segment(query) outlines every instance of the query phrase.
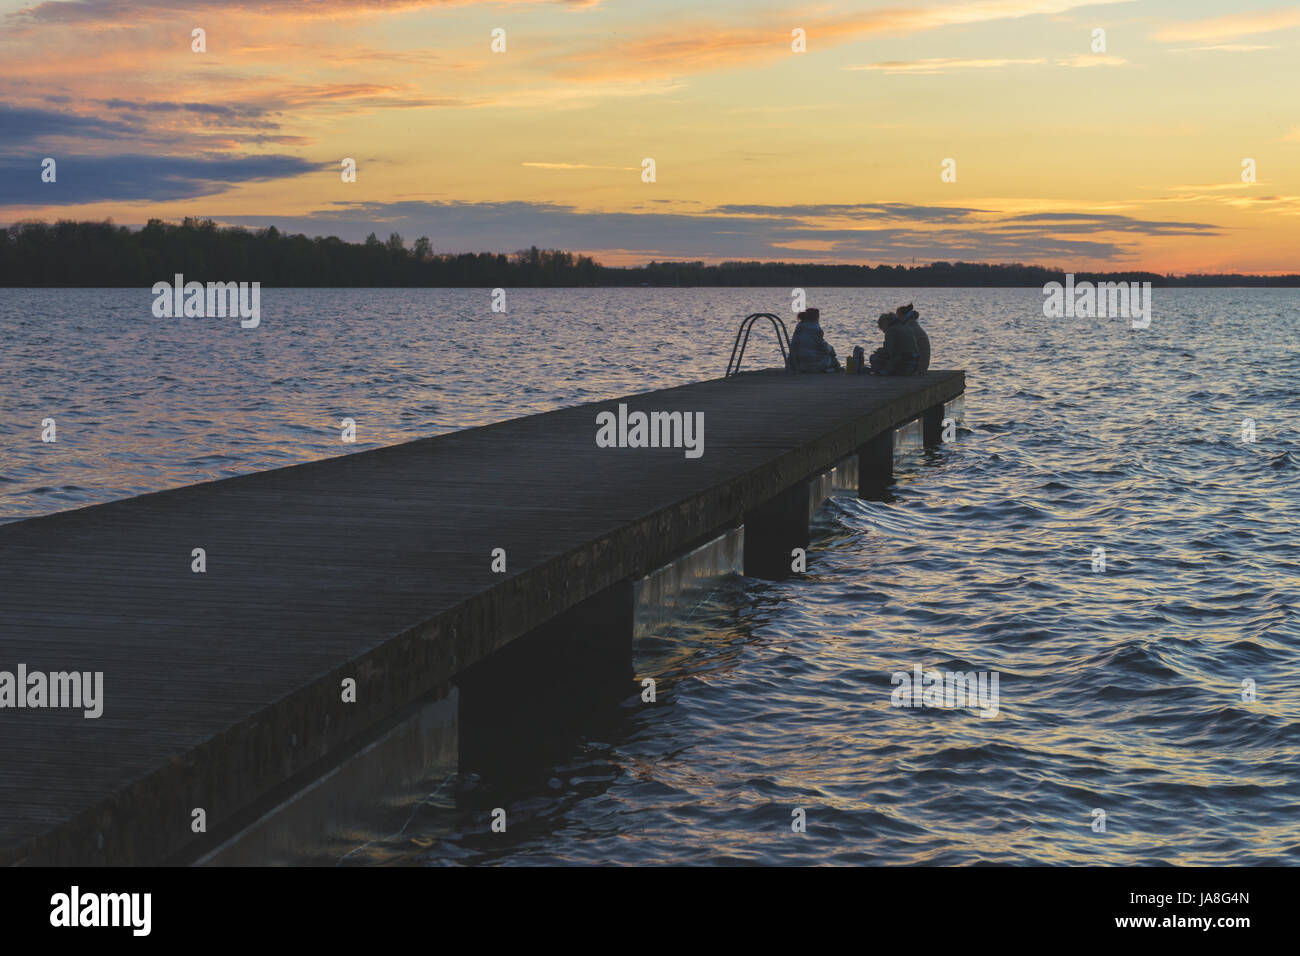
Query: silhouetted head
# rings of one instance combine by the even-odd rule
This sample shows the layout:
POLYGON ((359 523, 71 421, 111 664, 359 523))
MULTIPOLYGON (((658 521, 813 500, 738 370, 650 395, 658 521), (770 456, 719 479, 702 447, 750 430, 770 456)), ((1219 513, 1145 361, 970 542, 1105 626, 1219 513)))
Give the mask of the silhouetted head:
POLYGON ((899 306, 895 313, 900 317, 906 317, 913 309, 913 303, 908 303, 907 305, 899 306))
POLYGON ((887 312, 880 315, 878 321, 878 326, 882 331, 886 329, 887 325, 896 318, 896 314, 887 312))
POLYGON ((809 308, 797 314, 799 321, 815 322, 819 322, 819 310, 815 308, 809 308))

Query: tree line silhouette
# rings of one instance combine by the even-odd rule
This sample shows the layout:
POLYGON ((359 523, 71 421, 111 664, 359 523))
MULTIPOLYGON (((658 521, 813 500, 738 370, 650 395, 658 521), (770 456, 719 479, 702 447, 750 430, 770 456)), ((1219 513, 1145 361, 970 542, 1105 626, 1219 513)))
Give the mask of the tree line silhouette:
MULTIPOLYGON (((21 222, 0 230, 0 287, 137 287, 170 280, 179 272, 188 281, 258 281, 269 287, 778 286, 1039 287, 1062 278, 1063 270, 1031 265, 939 262, 913 267, 747 261, 707 265, 700 261, 651 262, 639 267, 606 267, 589 256, 534 247, 512 253, 435 253, 427 236, 409 244, 395 232, 384 242, 373 233, 361 244, 336 238, 282 233, 273 226, 258 230, 218 226, 210 219, 187 218, 178 224, 152 219, 138 231, 106 221, 21 222)), ((1206 275, 1169 276, 1146 272, 1079 273, 1075 281, 1148 281, 1154 286, 1300 286, 1300 276, 1206 275)))

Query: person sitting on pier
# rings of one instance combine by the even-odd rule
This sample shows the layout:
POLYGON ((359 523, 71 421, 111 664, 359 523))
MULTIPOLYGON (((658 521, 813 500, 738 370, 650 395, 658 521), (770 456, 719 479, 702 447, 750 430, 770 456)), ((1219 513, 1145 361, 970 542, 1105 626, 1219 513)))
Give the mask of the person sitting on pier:
POLYGON ((919 374, 928 371, 931 353, 929 337, 919 323, 919 313, 913 307, 912 302, 904 306, 900 306, 896 311, 906 325, 910 325, 917 339, 918 357, 915 372, 919 374))
POLYGON ((870 356, 871 373, 877 375, 908 375, 916 373, 919 356, 919 347, 914 325, 906 322, 896 313, 881 313, 877 325, 885 334, 884 345, 870 356))
POLYGON ((819 321, 819 309, 811 308, 798 313, 799 320, 791 339, 791 360, 794 370, 800 372, 826 372, 839 370, 840 366, 833 348, 827 343, 819 321))

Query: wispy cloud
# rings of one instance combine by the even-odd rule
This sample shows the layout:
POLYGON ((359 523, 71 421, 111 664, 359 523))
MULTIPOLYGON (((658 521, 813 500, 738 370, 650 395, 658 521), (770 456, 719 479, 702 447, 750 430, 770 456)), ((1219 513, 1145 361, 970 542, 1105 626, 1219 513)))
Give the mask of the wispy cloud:
POLYGON ((14 146, 57 137, 127 135, 139 132, 141 127, 125 121, 38 108, 15 107, 0 105, 0 148, 10 148, 14 146))
POLYGON ((1176 48, 1169 52, 1195 52, 1208 51, 1231 52, 1250 52, 1277 48, 1275 46, 1263 44, 1213 44, 1192 47, 1176 48))
POLYGON ((1006 226, 1022 223, 1032 223, 1055 232, 1086 232, 1090 233, 1107 232, 1135 233, 1151 236, 1184 235, 1218 235, 1221 228, 1210 223, 1178 221, 1146 220, 1115 214, 1044 212, 1012 216, 1000 221, 1006 226))
POLYGON ((392 109, 462 108, 479 102, 449 96, 431 97, 404 86, 374 84, 323 83, 253 88, 219 102, 125 97, 121 96, 80 98, 49 93, 42 98, 48 104, 75 109, 52 109, 42 106, 0 106, 0 148, 17 143, 60 144, 64 149, 72 141, 79 151, 143 152, 152 148, 165 155, 188 149, 200 152, 215 150, 243 151, 269 143, 307 145, 311 138, 283 130, 287 122, 309 131, 316 118, 392 109))
POLYGON ((1092 68, 1104 66, 1114 66, 1123 65, 1127 62, 1124 58, 1112 55, 1093 53, 1084 53, 1056 60, 1058 65, 1076 68, 1092 68))
POLYGON ((1047 62, 1043 57, 1022 59, 998 58, 974 59, 950 58, 936 58, 906 61, 890 61, 846 67, 850 70, 869 70, 890 73, 935 74, 967 69, 993 69, 1011 66, 1038 65, 1047 62))
POLYGON ((345 111, 400 108, 462 107, 475 104, 476 100, 449 96, 430 97, 410 87, 392 85, 361 83, 337 83, 311 86, 304 85, 290 87, 263 95, 264 99, 282 108, 310 107, 325 108, 345 111))
POLYGON ((618 43, 603 42, 598 46, 557 57, 553 64, 558 73, 588 80, 634 76, 678 76, 764 63, 790 55, 791 24, 806 30, 810 51, 873 35, 903 35, 948 27, 1066 12, 1077 8, 1135 2, 1131 0, 979 0, 922 7, 891 7, 868 12, 833 15, 810 15, 803 8, 769 15, 766 22, 736 26, 734 22, 708 21, 679 25, 671 30, 618 43))
POLYGON ((1300 26, 1300 8, 1292 7, 1261 11, 1243 11, 1217 17, 1185 22, 1164 27, 1156 31, 1154 38, 1162 42, 1212 42, 1228 40, 1238 37, 1278 31, 1300 26))
POLYGON ((779 216, 803 219, 826 219, 866 217, 913 222, 949 222, 966 220, 987 210, 964 207, 913 204, 893 202, 869 203, 771 205, 759 204, 727 204, 714 207, 713 213, 728 216, 779 216))
POLYGON ((1241 181, 1233 181, 1222 183, 1192 184, 1177 184, 1158 188, 1187 191, 1191 190, 1201 192, 1234 191, 1253 189, 1257 188, 1257 184, 1246 183, 1241 181))
POLYGON ((1290 216, 1300 214, 1300 196, 1272 194, 1264 195, 1248 193, 1238 189, 1239 185, 1246 189, 1258 189, 1259 184, 1223 184, 1217 185, 1186 187, 1174 187, 1189 190, 1148 200, 1151 203, 1198 204, 1213 204, 1240 210, 1252 210, 1290 216))
POLYGON ((250 104, 222 104, 202 102, 184 102, 153 100, 130 100, 117 97, 105 99, 94 100, 90 102, 115 110, 152 113, 189 112, 220 117, 224 120, 242 120, 264 117, 270 110, 265 106, 250 104))
POLYGON ((1208 223, 1143 219, 1124 215, 1058 211, 1009 215, 971 208, 882 203, 807 205, 725 205, 697 211, 608 212, 558 203, 401 201, 336 203, 302 217, 241 216, 226 221, 253 226, 277 225, 279 229, 360 239, 372 231, 399 231, 406 235, 428 235, 437 249, 504 251, 536 245, 595 252, 606 250, 647 258, 789 258, 792 250, 804 261, 901 261, 909 256, 977 261, 1041 260, 1046 257, 1116 259, 1131 255, 1137 238, 1155 236, 1207 237, 1220 234, 1220 227, 1208 223))
MULTIPOLYGON (((289 0, 199 0, 193 3, 180 3, 175 0, 47 0, 11 14, 14 19, 60 23, 144 21, 174 17, 178 13, 205 11, 301 20, 359 17, 457 6, 496 5, 492 0, 311 0, 304 2, 289 0)), ((577 8, 598 7, 600 0, 510 0, 519 4, 547 4, 577 8)))
POLYGON ((1121 65, 1127 62, 1124 58, 1111 55, 1090 53, 1076 55, 1051 61, 1043 57, 1027 58, 988 58, 976 59, 954 58, 936 58, 906 61, 889 61, 845 67, 849 70, 870 70, 893 74, 934 75, 963 70, 986 70, 1028 66, 1041 66, 1053 61, 1056 65, 1080 68, 1121 65))
POLYGON ((639 167, 610 166, 574 163, 534 162, 523 162, 520 166, 535 168, 558 170, 583 170, 588 169, 625 171, 634 170, 639 167))
POLYGON ((321 165, 292 156, 278 155, 208 158, 126 154, 109 156, 58 156, 56 182, 41 182, 39 165, 33 158, 0 157, 0 207, 47 206, 94 203, 110 200, 127 201, 166 201, 198 198, 221 193, 238 184, 283 179, 322 169, 321 165))

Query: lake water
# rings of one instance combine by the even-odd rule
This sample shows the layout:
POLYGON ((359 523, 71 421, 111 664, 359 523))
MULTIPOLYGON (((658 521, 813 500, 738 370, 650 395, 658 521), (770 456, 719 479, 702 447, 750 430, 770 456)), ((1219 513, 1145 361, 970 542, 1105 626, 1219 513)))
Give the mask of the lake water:
MULTIPOLYGON (((968 369, 965 425, 956 442, 901 460, 890 501, 837 498, 818 517, 809 575, 780 584, 734 577, 678 622, 637 642, 637 674, 659 680, 659 704, 627 707, 513 778, 451 777, 413 806, 400 833, 372 838, 363 859, 402 862, 1133 863, 1300 864, 1300 291, 1156 289, 1150 328, 1136 332, 1125 319, 1044 319, 1039 290, 811 290, 809 295, 841 356, 878 338, 871 316, 914 298, 933 343, 934 367, 968 369), (999 713, 891 707, 891 674, 914 668, 999 672, 999 713), (508 834, 484 834, 485 813, 506 802, 514 809, 508 834), (791 832, 792 808, 805 810, 807 833, 791 832)), ((155 320, 147 290, 0 290, 0 521, 387 444, 557 407, 721 375, 739 318, 754 310, 789 314, 789 289, 509 290, 506 314, 491 313, 489 290, 264 290, 261 328, 245 331, 232 319, 155 320), (341 418, 356 420, 357 444, 339 443, 341 418), (40 441, 45 418, 55 418, 58 442, 40 441)), ((772 364, 774 341, 756 333, 749 364, 772 364)))

